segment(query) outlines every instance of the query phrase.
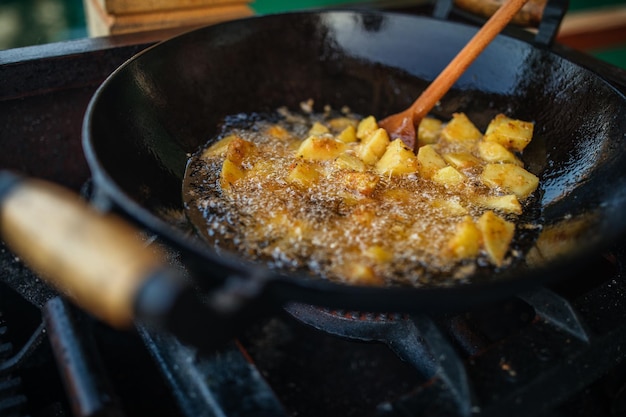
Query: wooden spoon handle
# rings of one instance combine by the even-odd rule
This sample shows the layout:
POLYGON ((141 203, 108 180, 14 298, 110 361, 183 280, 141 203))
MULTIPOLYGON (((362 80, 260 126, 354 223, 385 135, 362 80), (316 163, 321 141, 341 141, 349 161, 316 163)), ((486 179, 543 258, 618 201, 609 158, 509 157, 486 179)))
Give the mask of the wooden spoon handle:
MULTIPOLYGON (((515 15, 511 21, 512 23, 526 27, 538 27, 541 21, 547 0, 529 0, 515 15)), ((487 18, 493 15, 503 4, 505 0, 454 0, 454 4, 461 9, 480 16, 487 18)))
MULTIPOLYGON (((130 326, 133 319, 135 298, 143 283, 156 271, 163 268, 162 261, 165 257, 152 248, 147 250, 136 229, 117 217, 97 212, 71 191, 44 181, 29 179, 19 179, 2 193, 0 200, 0 232, 6 245, 41 276, 83 308, 111 325, 118 327, 130 326)), ((3 173, 3 182, 9 174, 3 173)))
POLYGON ((426 115, 446 93, 480 54, 490 43, 504 28, 528 0, 507 0, 505 4, 499 8, 474 36, 446 67, 411 106, 411 110, 414 121, 418 121, 425 117, 426 115))

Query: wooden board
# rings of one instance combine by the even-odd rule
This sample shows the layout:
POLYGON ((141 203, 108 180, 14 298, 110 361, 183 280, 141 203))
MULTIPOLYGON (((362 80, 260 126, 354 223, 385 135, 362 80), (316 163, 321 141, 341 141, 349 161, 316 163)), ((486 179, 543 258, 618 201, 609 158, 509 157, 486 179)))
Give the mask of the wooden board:
POLYGON ((254 0, 96 0, 102 10, 109 14, 114 14, 116 15, 134 13, 147 13, 166 10, 178 10, 192 8, 198 8, 218 6, 237 3, 250 3, 254 0))
POLYGON ((155 11, 147 13, 117 14, 106 13, 100 6, 100 0, 85 0, 87 5, 86 10, 89 35, 93 37, 161 29, 193 27, 217 23, 224 21, 247 17, 253 15, 254 11, 245 3, 233 3, 221 5, 162 11, 155 11))

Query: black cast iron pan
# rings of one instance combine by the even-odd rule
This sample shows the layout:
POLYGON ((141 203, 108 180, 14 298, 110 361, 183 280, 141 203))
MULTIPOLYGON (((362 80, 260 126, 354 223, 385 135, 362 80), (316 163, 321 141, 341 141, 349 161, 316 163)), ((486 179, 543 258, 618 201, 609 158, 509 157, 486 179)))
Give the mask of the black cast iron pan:
MULTIPOLYGON (((477 277, 467 284, 424 288, 378 288, 341 285, 304 275, 284 274, 244 260, 238 254, 212 250, 179 222, 183 208, 181 188, 188 156, 215 134, 224 116, 238 113, 271 111, 283 105, 295 109, 302 100, 313 99, 318 105, 349 106, 357 113, 384 116, 406 108, 475 32, 475 27, 428 18, 377 12, 332 11, 299 13, 250 18, 195 30, 146 50, 114 72, 97 91, 87 110, 83 128, 84 148, 96 188, 95 205, 117 211, 156 235, 177 252, 197 284, 210 291, 199 304, 190 287, 152 263, 140 268, 142 279, 131 279, 114 269, 95 279, 108 301, 97 300, 86 306, 108 321, 123 324, 136 315, 165 320, 186 339, 201 344, 203 326, 218 326, 221 331, 232 330, 267 306, 278 306, 293 301, 357 310, 380 311, 443 312, 465 309, 504 297, 551 280, 565 279, 575 273, 575 268, 626 234, 626 97, 596 73, 566 59, 549 48, 502 34, 475 62, 433 112, 442 119, 463 110, 482 129, 497 112, 536 122, 535 138, 525 153, 526 166, 542 179, 537 216, 544 226, 532 251, 532 263, 477 277)), ((9 201, 21 186, 6 186, 9 201)))

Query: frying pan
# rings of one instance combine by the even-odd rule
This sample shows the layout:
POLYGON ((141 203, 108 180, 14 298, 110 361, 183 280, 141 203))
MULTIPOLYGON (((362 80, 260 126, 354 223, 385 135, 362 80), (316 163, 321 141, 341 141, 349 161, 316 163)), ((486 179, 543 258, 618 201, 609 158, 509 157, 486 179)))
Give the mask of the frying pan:
MULTIPOLYGON (((535 122, 535 136, 524 156, 528 169, 540 177, 542 183, 532 221, 543 226, 529 231, 533 244, 525 263, 474 277, 467 283, 415 288, 397 287, 359 287, 325 281, 305 274, 276 271, 242 258, 239 254, 210 247, 192 233, 184 215, 182 185, 188 156, 217 134, 223 117, 239 113, 270 112, 283 105, 296 110, 301 101, 313 99, 319 109, 326 104, 338 109, 347 104, 356 113, 381 117, 405 109, 477 30, 474 26, 424 17, 373 11, 328 11, 292 13, 249 18, 195 30, 152 47, 125 63, 102 84, 88 106, 83 125, 83 144, 95 188, 93 206, 114 212, 158 236, 165 247, 174 251, 184 267, 184 279, 177 274, 141 272, 150 279, 129 286, 127 279, 109 273, 102 288, 127 288, 121 296, 106 294, 115 300, 83 303, 101 317, 122 324, 136 315, 161 321, 191 343, 205 343, 204 326, 214 326, 226 333, 239 329, 252 316, 293 301, 338 308, 369 311, 446 312, 463 310, 512 295, 537 285, 572 276, 581 265, 626 235, 626 96, 599 75, 544 46, 535 45, 532 39, 501 35, 481 55, 434 110, 434 115, 446 120, 454 112, 465 112, 482 131, 497 112, 535 122)), ((25 181, 7 180, 4 195, 12 195, 25 181)))

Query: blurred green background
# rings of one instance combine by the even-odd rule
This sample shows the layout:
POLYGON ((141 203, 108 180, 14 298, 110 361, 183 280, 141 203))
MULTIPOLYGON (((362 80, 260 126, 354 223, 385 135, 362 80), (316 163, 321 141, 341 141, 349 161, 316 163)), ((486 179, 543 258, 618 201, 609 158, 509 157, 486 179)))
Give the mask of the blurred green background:
MULTIPOLYGON (((88 37, 83 6, 83 0, 0 0, 0 50, 55 42, 88 37)), ((251 5, 255 12, 263 14, 300 9, 306 9, 318 7, 337 6, 364 3, 374 3, 361 0, 255 0, 251 5)), ((592 51, 598 57, 626 69, 626 38, 623 43, 617 47, 609 49, 592 51)), ((607 6, 624 5, 626 0, 570 0, 570 11, 576 11, 607 6)))

